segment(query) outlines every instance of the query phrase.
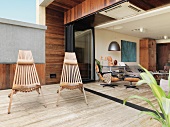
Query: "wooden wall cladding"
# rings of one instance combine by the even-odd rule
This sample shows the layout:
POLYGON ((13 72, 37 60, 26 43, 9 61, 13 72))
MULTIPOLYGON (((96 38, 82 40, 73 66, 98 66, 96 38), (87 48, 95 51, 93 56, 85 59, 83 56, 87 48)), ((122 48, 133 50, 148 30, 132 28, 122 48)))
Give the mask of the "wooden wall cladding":
MULTIPOLYGON (((0 76, 1 74, 0 79, 0 90, 5 89, 7 89, 12 88, 14 75, 15 73, 16 64, 0 64, 0 76)), ((45 83, 45 64, 36 64, 36 67, 40 81, 40 82, 43 86, 45 83)))
POLYGON ((64 47, 64 12, 57 11, 47 7, 46 10, 46 24, 47 28, 46 33, 46 77, 46 84, 48 84, 59 83, 61 75, 62 68, 64 57, 65 48, 64 47), (50 74, 56 74, 56 78, 50 78, 50 74))
POLYGON ((157 44, 157 66, 158 66, 157 70, 164 70, 164 66, 165 66, 167 62, 169 62, 170 57, 169 59, 170 55, 169 57, 170 51, 170 43, 164 43, 162 44, 157 44))
POLYGON ((156 41, 153 39, 141 39, 140 42, 140 64, 148 70, 151 71, 156 71, 156 41))
POLYGON ((79 4, 66 12, 65 11, 64 18, 64 24, 66 24, 76 20, 89 14, 93 13, 97 11, 115 3, 120 1, 122 0, 85 0, 85 1, 79 4))

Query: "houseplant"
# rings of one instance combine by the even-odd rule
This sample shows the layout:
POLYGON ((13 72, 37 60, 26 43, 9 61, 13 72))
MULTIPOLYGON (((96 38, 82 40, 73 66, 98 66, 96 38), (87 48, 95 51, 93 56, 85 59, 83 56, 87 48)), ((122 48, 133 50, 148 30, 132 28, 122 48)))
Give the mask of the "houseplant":
MULTIPOLYGON (((160 110, 160 113, 158 110, 152 103, 150 100, 144 97, 139 96, 135 95, 131 96, 124 100, 124 104, 125 104, 127 100, 131 98, 135 98, 140 99, 145 101, 152 107, 155 112, 145 111, 143 111, 141 112, 151 116, 154 119, 158 121, 162 124, 162 127, 170 127, 170 76, 169 74, 168 80, 169 92, 167 93, 165 93, 162 89, 157 83, 155 79, 149 71, 141 66, 144 71, 146 71, 140 74, 142 79, 143 80, 141 80, 136 84, 138 85, 147 84, 149 85, 151 89, 153 94, 157 100, 160 110), (162 116, 161 114, 162 112, 162 116)), ((169 73, 170 75, 170 70, 169 73)))
POLYGON ((95 59, 95 61, 99 68, 99 72, 102 72, 102 66, 99 60, 95 59))

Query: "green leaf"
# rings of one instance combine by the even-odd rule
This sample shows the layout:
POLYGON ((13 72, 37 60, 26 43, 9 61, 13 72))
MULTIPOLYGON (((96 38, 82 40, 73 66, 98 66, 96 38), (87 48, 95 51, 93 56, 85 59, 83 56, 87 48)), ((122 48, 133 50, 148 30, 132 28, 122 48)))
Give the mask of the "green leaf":
POLYGON ((159 99, 160 102, 162 102, 162 97, 166 97, 166 94, 165 93, 160 86, 153 84, 149 85, 151 86, 152 91, 157 99, 159 99))
POLYGON ((147 82, 147 83, 149 86, 152 82, 148 75, 149 74, 147 74, 144 72, 140 74, 140 75, 145 82, 147 82))
POLYGON ((162 98, 162 102, 163 108, 167 116, 168 115, 170 114, 170 99, 163 97, 162 98))
POLYGON ((168 117, 168 121, 167 124, 168 122, 168 127, 170 127, 170 114, 166 117, 168 117))
POLYGON ((159 112, 151 102, 150 100, 144 97, 139 96, 135 95, 133 95, 129 97, 124 100, 123 103, 125 106, 125 102, 126 103, 128 99, 134 98, 146 101, 156 112, 161 118, 161 116, 159 112))
POLYGON ((146 73, 142 73, 140 74, 143 80, 145 80, 151 88, 153 93, 160 103, 162 102, 162 97, 166 97, 166 94, 165 93, 160 86, 157 85, 157 83, 155 79, 150 72, 146 69, 139 65, 142 69, 144 69, 146 73))
POLYGON ((158 121, 163 124, 165 124, 165 123, 164 119, 153 112, 147 111, 143 111, 139 114, 146 114, 150 116, 154 119, 158 121))
POLYGON ((101 73, 102 71, 102 65, 101 65, 99 60, 95 59, 97 66, 98 64, 99 70, 101 73))
POLYGON ((147 84, 149 83, 144 80, 139 80, 136 84, 137 86, 145 84, 147 84))
POLYGON ((157 83, 155 79, 151 73, 146 69, 139 64, 139 65, 146 73, 149 77, 153 83, 157 85, 157 83))
MULTIPOLYGON (((167 127, 167 125, 166 124, 162 124, 162 127, 167 127)), ((169 126, 168 125, 168 127, 169 127, 169 126)))
POLYGON ((167 96, 167 98, 169 98, 170 100, 170 90, 167 96))

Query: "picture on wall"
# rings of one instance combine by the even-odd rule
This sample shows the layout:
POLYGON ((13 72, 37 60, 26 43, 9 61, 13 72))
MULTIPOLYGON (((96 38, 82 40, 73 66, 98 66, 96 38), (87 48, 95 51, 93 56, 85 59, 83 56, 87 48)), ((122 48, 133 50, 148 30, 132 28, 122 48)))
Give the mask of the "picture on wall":
POLYGON ((121 40, 121 61, 124 62, 136 62, 136 43, 135 42, 131 42, 123 40, 121 40))

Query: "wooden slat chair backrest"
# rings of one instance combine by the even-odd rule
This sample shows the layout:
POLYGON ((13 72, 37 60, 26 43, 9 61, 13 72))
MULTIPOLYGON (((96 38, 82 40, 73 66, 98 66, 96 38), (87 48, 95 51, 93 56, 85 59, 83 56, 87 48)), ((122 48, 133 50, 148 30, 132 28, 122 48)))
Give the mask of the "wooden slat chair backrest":
POLYGON ((74 52, 65 52, 65 56, 63 66, 61 78, 60 83, 61 86, 65 85, 69 85, 72 86, 82 84, 81 74, 80 73, 77 61, 76 56, 74 52))
POLYGON ((40 83, 36 69, 35 65, 31 51, 19 50, 18 58, 15 72, 13 84, 13 87, 22 86, 23 90, 24 90, 24 86, 28 86, 26 88, 32 87, 38 85, 40 85, 40 83))
POLYGON ((35 90, 36 90, 39 95, 41 90, 41 94, 43 98, 44 102, 44 106, 46 107, 45 98, 44 100, 43 92, 42 92, 40 83, 36 69, 35 65, 31 51, 21 50, 19 50, 17 63, 14 77, 12 90, 8 97, 10 97, 10 100, 8 110, 8 114, 10 113, 11 107, 13 96, 15 94, 18 92, 31 92, 35 90))
POLYGON ((69 89, 71 90, 78 89, 83 93, 85 98, 86 104, 88 104, 87 101, 86 95, 84 89, 82 81, 81 76, 78 65, 75 53, 73 52, 65 52, 65 55, 63 65, 62 73, 60 83, 60 87, 58 91, 56 92, 58 93, 57 106, 59 105, 59 100, 61 91, 64 89, 69 89))

